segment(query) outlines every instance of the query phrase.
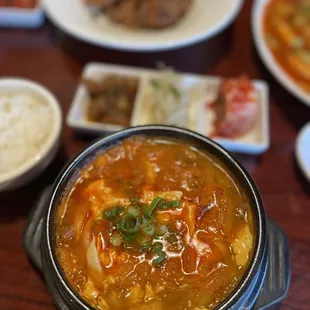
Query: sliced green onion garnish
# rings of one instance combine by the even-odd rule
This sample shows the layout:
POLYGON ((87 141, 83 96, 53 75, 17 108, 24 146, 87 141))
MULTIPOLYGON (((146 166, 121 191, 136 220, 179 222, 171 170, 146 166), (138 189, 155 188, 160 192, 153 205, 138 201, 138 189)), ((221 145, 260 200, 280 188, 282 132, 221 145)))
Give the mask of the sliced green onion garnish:
POLYGON ((162 236, 165 235, 168 230, 167 226, 165 225, 159 225, 156 229, 156 233, 158 236, 162 236))
POLYGON ((170 205, 172 206, 170 207, 179 207, 180 205, 180 201, 176 201, 178 200, 174 201, 171 201, 170 205))
POLYGON ((155 226, 155 212, 158 210, 165 210, 171 208, 175 208, 180 206, 180 201, 168 201, 161 197, 156 197, 151 201, 150 205, 145 205, 140 203, 138 198, 129 205, 128 210, 122 206, 114 207, 104 211, 103 214, 104 219, 111 221, 117 231, 113 231, 110 240, 111 245, 116 246, 124 245, 126 247, 131 248, 135 248, 140 251, 152 252, 155 257, 153 261, 155 266, 165 260, 166 255, 163 251, 163 244, 159 242, 155 242, 153 245, 155 232, 158 237, 166 236, 168 241, 172 243, 179 241, 176 237, 170 234, 166 235, 168 231, 168 227, 164 225, 155 226))
POLYGON ((132 244, 134 240, 138 237, 138 234, 127 234, 129 235, 122 234, 123 241, 128 245, 128 244, 132 244))
POLYGON ((146 216, 145 215, 141 217, 141 223, 143 224, 148 222, 151 220, 146 216))
POLYGON ((154 210, 158 207, 160 207, 163 202, 165 202, 165 200, 164 199, 160 197, 157 197, 153 199, 150 205, 146 207, 145 211, 145 215, 150 218, 151 218, 154 210))
POLYGON ((111 235, 110 241, 113 246, 120 246, 123 242, 122 236, 119 233, 115 232, 111 235))
POLYGON ((133 207, 132 206, 128 207, 128 213, 136 217, 140 216, 140 211, 137 207, 133 207))
POLYGON ((180 206, 180 201, 174 200, 176 201, 170 201, 166 203, 165 208, 176 208, 180 206))
POLYGON ((124 211, 124 207, 114 207, 110 209, 104 211, 103 215, 104 219, 111 220, 115 219, 124 211))
POLYGON ((160 265, 166 258, 166 254, 164 252, 160 252, 160 253, 157 258, 152 261, 153 265, 156 266, 160 265))
POLYGON ((150 236, 153 236, 155 232, 155 226, 153 222, 151 221, 144 223, 141 225, 141 230, 146 234, 150 236))
POLYGON ((152 251, 157 254, 160 254, 162 252, 163 248, 163 247, 162 243, 158 242, 157 242, 153 244, 152 247, 152 251))
POLYGON ((149 240, 144 239, 142 240, 144 241, 140 242, 141 246, 141 250, 146 251, 150 249, 151 247, 151 241, 149 240))
POLYGON ((175 208, 180 206, 180 201, 174 200, 176 201, 167 201, 161 197, 157 197, 153 199, 150 205, 146 207, 145 211, 145 215, 149 218, 151 218, 153 213, 154 212, 156 208, 163 210, 165 210, 171 208, 175 208))
POLYGON ((162 203, 159 208, 163 210, 171 208, 176 208, 180 206, 180 201, 170 201, 168 202, 162 203))
POLYGON ((130 214, 127 214, 123 216, 117 226, 117 227, 122 233, 127 234, 133 234, 137 232, 140 228, 140 223, 137 217, 134 216, 130 214))

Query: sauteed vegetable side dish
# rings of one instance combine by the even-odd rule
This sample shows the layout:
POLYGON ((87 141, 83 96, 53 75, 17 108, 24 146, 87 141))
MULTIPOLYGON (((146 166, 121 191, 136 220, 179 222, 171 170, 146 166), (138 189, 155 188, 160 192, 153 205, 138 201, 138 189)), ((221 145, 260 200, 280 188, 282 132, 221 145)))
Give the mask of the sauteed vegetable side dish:
POLYGON ((267 43, 274 56, 281 66, 305 91, 310 92, 310 0, 272 0, 266 9, 264 24, 264 29, 267 43))
POLYGON ((130 120, 139 84, 139 80, 135 77, 110 74, 99 80, 83 79, 83 84, 85 85, 90 98, 87 111, 87 119, 93 122, 115 124, 126 126, 130 126, 130 120))
POLYGON ((210 154, 178 142, 161 138, 149 138, 141 136, 127 139, 97 157, 83 170, 62 201, 57 214, 56 237, 56 251, 59 262, 68 281, 78 294, 96 309, 109 309, 113 310, 126 309, 134 310, 145 309, 161 310, 174 309, 212 309, 225 299, 233 290, 246 272, 252 255, 255 237, 250 203, 243 189, 224 164, 210 154))

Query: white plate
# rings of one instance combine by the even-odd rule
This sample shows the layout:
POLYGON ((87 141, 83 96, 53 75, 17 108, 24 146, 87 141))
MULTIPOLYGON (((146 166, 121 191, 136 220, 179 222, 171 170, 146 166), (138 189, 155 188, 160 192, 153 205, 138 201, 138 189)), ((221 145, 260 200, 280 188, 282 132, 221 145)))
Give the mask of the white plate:
POLYGON ((157 30, 130 29, 110 21, 103 15, 94 17, 85 5, 83 0, 43 0, 45 10, 49 18, 60 28, 76 38, 93 44, 121 50, 136 51, 155 51, 172 49, 182 47, 211 37, 223 30, 233 21, 239 12, 244 0, 195 0, 192 8, 180 22, 173 26, 165 29, 157 30))
MULTIPOLYGON (((233 139, 214 139, 227 149, 234 152, 255 154, 259 154, 265 151, 269 148, 270 141, 269 132, 269 112, 268 89, 266 83, 259 81, 254 81, 254 85, 258 93, 260 108, 260 113, 256 125, 246 134, 240 137, 233 139)), ((147 124, 145 94, 150 79, 156 77, 160 77, 162 73, 155 70, 144 69, 102 64, 103 63, 89 63, 82 72, 83 77, 95 78, 103 76, 110 73, 114 73, 128 75, 132 75, 138 77, 140 81, 131 119, 131 126, 147 124)), ((217 94, 221 79, 216 77, 187 74, 181 74, 183 88, 196 86, 201 99, 196 99, 193 108, 197 115, 197 120, 195 125, 191 129, 206 135, 211 132, 210 128, 212 121, 208 118, 212 113, 211 109, 206 108, 206 103, 212 101, 217 94)), ((83 85, 79 85, 69 112, 67 118, 67 124, 71 127, 82 132, 99 134, 116 131, 124 128, 117 125, 93 123, 88 121, 85 116, 88 102, 88 97, 86 89, 83 85)))
POLYGON ((38 5, 32 9, 15 8, 9 7, 0 7, 0 26, 5 27, 14 27, 35 28, 39 28, 44 22, 44 14, 39 1, 38 0, 38 5))
POLYGON ((306 178, 310 181, 310 122, 303 127, 298 135, 295 153, 296 151, 296 158, 300 168, 304 174, 306 178))
POLYGON ((304 103, 310 107, 310 94, 307 93, 295 83, 276 61, 273 56, 265 41, 264 37, 263 24, 263 20, 265 8, 271 0, 255 0, 252 15, 252 28, 255 44, 259 54, 266 66, 271 72, 279 82, 285 88, 297 98, 304 103))

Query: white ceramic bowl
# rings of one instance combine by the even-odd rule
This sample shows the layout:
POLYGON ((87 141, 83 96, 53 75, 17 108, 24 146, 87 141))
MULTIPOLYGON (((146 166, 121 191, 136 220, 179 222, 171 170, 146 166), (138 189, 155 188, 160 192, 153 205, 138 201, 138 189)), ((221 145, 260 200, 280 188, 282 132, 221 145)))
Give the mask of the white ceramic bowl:
POLYGON ((274 58, 264 39, 263 22, 265 8, 269 4, 271 0, 255 0, 252 13, 252 27, 253 35, 256 47, 259 54, 261 58, 265 65, 282 86, 285 88, 293 95, 306 105, 310 106, 310 94, 306 93, 303 89, 299 87, 281 67, 274 58))
POLYGON ((212 37, 225 29, 234 21, 240 10, 243 4, 244 0, 194 0, 193 5, 189 12, 176 24, 170 27, 156 30, 138 29, 131 29, 118 24, 105 17, 104 14, 98 16, 92 14, 85 4, 85 0, 42 0, 43 7, 50 20, 59 28, 76 38, 95 45, 107 47, 120 50, 135 51, 146 51, 150 52, 174 49, 183 47, 212 37))
POLYGON ((12 93, 17 92, 28 92, 40 97, 50 106, 53 114, 53 119, 52 131, 45 143, 38 151, 35 157, 27 161, 20 166, 6 173, 0 175, 0 191, 11 190, 26 184, 32 180, 42 172, 51 162, 57 153, 60 142, 60 138, 62 126, 62 114, 58 103, 54 95, 52 94, 45 88, 36 83, 29 80, 12 78, 4 78, 0 80, 0 94, 8 92, 12 93))

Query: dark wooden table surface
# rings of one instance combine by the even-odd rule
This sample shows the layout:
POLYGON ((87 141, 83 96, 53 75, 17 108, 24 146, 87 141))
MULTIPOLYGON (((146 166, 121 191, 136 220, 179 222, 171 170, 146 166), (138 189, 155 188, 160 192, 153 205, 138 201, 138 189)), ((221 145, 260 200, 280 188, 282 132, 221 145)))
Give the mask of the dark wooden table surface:
MULTIPOLYGON (((233 25, 224 33, 208 42, 201 43, 189 48, 169 52, 152 54, 134 54, 102 49, 79 42, 63 34, 48 22, 39 30, 22 30, 0 29, 0 76, 16 76, 28 78, 40 82, 51 90, 59 100, 65 118, 84 64, 90 61, 100 61, 153 67, 159 59, 183 71, 196 72, 224 76, 234 76, 244 73, 253 78, 266 80, 270 86, 270 101, 271 147, 266 153, 260 156, 237 155, 256 181, 264 200, 268 216, 279 224, 285 231, 289 239, 292 265, 292 276, 289 294, 280 309, 310 309, 310 185, 303 177, 296 164, 294 156, 294 148, 296 136, 301 127, 310 119, 310 110, 288 94, 268 73, 257 56, 252 39, 250 25, 250 17, 252 1, 247 0, 241 13, 233 25)), ((27 258, 22 246, 22 235, 27 216, 40 191, 53 181, 63 165, 90 142, 91 138, 77 136, 64 124, 61 150, 55 160, 45 173, 32 183, 14 192, 0 194, 0 310, 26 309, 55 309, 50 296, 40 275, 33 267, 27 258)))

